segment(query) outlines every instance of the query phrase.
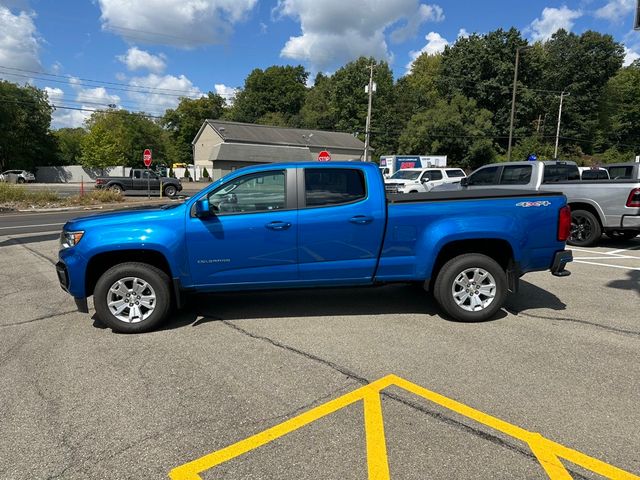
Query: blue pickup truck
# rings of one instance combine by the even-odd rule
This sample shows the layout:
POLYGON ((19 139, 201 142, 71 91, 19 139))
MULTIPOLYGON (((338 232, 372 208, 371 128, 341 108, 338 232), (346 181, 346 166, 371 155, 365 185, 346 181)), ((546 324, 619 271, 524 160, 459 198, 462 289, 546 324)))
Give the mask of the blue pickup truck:
POLYGON ((492 317, 503 305, 508 291, 517 291, 520 277, 526 272, 550 270, 556 277, 570 274, 564 267, 573 257, 564 247, 570 231, 570 211, 562 194, 516 190, 421 193, 386 196, 382 177, 376 164, 353 162, 271 164, 244 168, 224 177, 181 204, 91 216, 70 221, 63 227, 57 272, 62 288, 73 296, 80 311, 88 312, 87 297, 93 295, 97 317, 115 331, 131 333, 150 331, 167 319, 172 308, 183 306, 187 292, 216 292, 284 288, 345 287, 404 282, 418 283, 431 293, 448 316, 459 321, 481 321, 492 317))

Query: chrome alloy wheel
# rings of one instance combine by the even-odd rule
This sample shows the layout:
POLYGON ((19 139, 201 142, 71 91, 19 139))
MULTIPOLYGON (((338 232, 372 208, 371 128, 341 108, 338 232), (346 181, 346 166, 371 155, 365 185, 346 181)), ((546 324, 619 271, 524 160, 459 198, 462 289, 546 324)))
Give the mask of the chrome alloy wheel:
POLYGON ((156 304, 156 293, 149 283, 142 279, 135 277, 125 277, 115 282, 110 288, 107 294, 107 305, 112 315, 124 323, 137 323, 147 319, 154 311, 156 304))
POLYGON ((493 276, 487 271, 481 268, 469 268, 460 273, 454 280, 451 290, 454 300, 459 307, 470 312, 476 312, 486 309, 493 301, 496 296, 496 282, 493 276))

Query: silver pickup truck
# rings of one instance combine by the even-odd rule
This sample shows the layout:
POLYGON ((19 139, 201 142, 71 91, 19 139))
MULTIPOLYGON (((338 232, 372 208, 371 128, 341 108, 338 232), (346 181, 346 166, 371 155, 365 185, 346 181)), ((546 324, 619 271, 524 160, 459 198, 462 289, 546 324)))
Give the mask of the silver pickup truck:
POLYGON ((598 243, 603 233, 612 238, 631 239, 640 234, 640 164, 631 163, 611 165, 609 170, 610 180, 582 180, 576 163, 565 161, 546 161, 542 162, 512 162, 491 164, 480 168, 461 181, 459 188, 473 189, 478 188, 498 188, 519 189, 561 192, 566 196, 572 211, 571 237, 568 243, 575 246, 592 246, 598 243))

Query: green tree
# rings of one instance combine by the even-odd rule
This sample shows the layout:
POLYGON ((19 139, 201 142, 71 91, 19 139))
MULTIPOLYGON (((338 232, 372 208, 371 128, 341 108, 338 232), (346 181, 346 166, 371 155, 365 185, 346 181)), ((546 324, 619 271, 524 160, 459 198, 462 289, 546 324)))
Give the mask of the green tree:
POLYGON ((229 119, 242 122, 255 123, 268 114, 280 114, 274 118, 284 118, 288 124, 295 123, 304 103, 307 90, 306 83, 309 73, 301 66, 271 66, 265 70, 255 69, 249 74, 244 83, 244 88, 237 93, 233 106, 225 113, 229 119))
POLYGON ((79 165, 82 154, 82 141, 88 132, 83 128, 62 128, 52 132, 57 142, 57 153, 58 165, 79 165))
MULTIPOLYGON (((478 107, 488 110, 494 114, 493 123, 500 138, 501 146, 506 150, 510 119, 512 90, 516 53, 517 49, 527 46, 527 42, 516 28, 505 30, 500 29, 484 35, 474 34, 466 38, 461 38, 453 45, 446 48, 442 55, 441 73, 438 79, 439 88, 447 99, 458 93, 476 100, 478 107)), ((544 56, 542 45, 538 45, 530 50, 521 50, 518 73, 517 108, 514 135, 520 136, 532 133, 533 122, 542 111, 542 99, 535 90, 540 89, 542 63, 544 56)))
POLYGON ((613 156, 622 151, 635 149, 640 152, 640 61, 636 60, 633 64, 618 71, 607 83, 601 103, 601 127, 607 145, 614 145, 609 150, 613 156))
POLYGON ((171 143, 169 152, 171 163, 192 163, 192 142, 201 127, 206 119, 217 119, 222 116, 226 101, 219 95, 209 91, 206 96, 197 99, 183 98, 175 109, 168 109, 160 122, 168 132, 171 143))
POLYGON ((0 171, 9 168, 20 168, 32 170, 37 166, 56 164, 55 149, 55 140, 50 132, 52 108, 48 103, 46 93, 42 90, 29 85, 22 86, 6 81, 0 81, 0 171))
POLYGON ((314 85, 308 92, 303 106, 301 110, 302 125, 307 128, 325 130, 334 130, 336 123, 336 113, 334 109, 334 103, 332 99, 334 96, 334 85, 331 77, 319 73, 316 77, 314 85))
POLYGON ((409 122, 405 130, 400 137, 399 144, 400 153, 412 154, 419 153, 438 155, 447 155, 450 164, 469 169, 474 169, 495 159, 496 154, 492 139, 493 134, 492 115, 488 110, 478 108, 475 100, 457 94, 448 102, 444 100, 438 100, 434 107, 414 115, 409 122))
MULTIPOLYGON (((590 31, 585 32, 580 36, 559 29, 544 46, 545 52, 544 73, 543 78, 546 89, 559 92, 564 90, 570 93, 563 105, 562 128, 562 145, 577 144, 584 152, 591 153, 603 143, 602 139, 608 135, 602 131, 602 118, 599 108, 606 86, 611 78, 621 68, 624 56, 624 47, 614 40, 612 36, 590 31)), ((550 114, 557 114, 558 102, 558 94, 552 94, 552 98, 547 97, 547 102, 551 108, 550 114)))
POLYGON ((90 167, 103 168, 113 166, 127 166, 139 168, 143 166, 142 160, 143 150, 147 148, 152 149, 155 164, 165 163, 167 138, 166 133, 159 124, 153 121, 143 114, 129 112, 125 110, 107 110, 93 113, 86 123, 88 133, 82 140, 82 149, 81 164, 90 167))

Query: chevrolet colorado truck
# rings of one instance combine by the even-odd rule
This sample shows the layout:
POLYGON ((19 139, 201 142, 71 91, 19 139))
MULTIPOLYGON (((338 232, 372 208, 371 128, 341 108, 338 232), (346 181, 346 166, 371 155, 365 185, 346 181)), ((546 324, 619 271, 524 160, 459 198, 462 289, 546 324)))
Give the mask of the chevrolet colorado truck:
POLYGON ((121 193, 125 191, 158 191, 161 189, 164 196, 173 197, 177 195, 183 188, 181 183, 178 179, 174 178, 160 176, 156 172, 146 169, 131 169, 128 177, 98 177, 95 181, 95 188, 100 189, 109 189, 116 192, 121 193))
POLYGON ((72 220, 63 227, 57 272, 62 288, 72 295, 80 311, 88 312, 87 297, 92 296, 97 316, 114 331, 136 333, 154 329, 167 319, 172 306, 182 307, 186 292, 215 292, 268 289, 365 286, 396 282, 417 283, 432 292, 439 305, 453 319, 472 322, 490 319, 503 305, 508 291, 517 291, 519 278, 526 272, 550 270, 556 276, 569 275, 564 266, 573 259, 564 246, 570 230, 570 212, 563 194, 509 190, 385 195, 383 179, 375 163, 349 162, 315 163, 308 162, 253 166, 232 172, 181 204, 143 210, 102 214, 72 220))

